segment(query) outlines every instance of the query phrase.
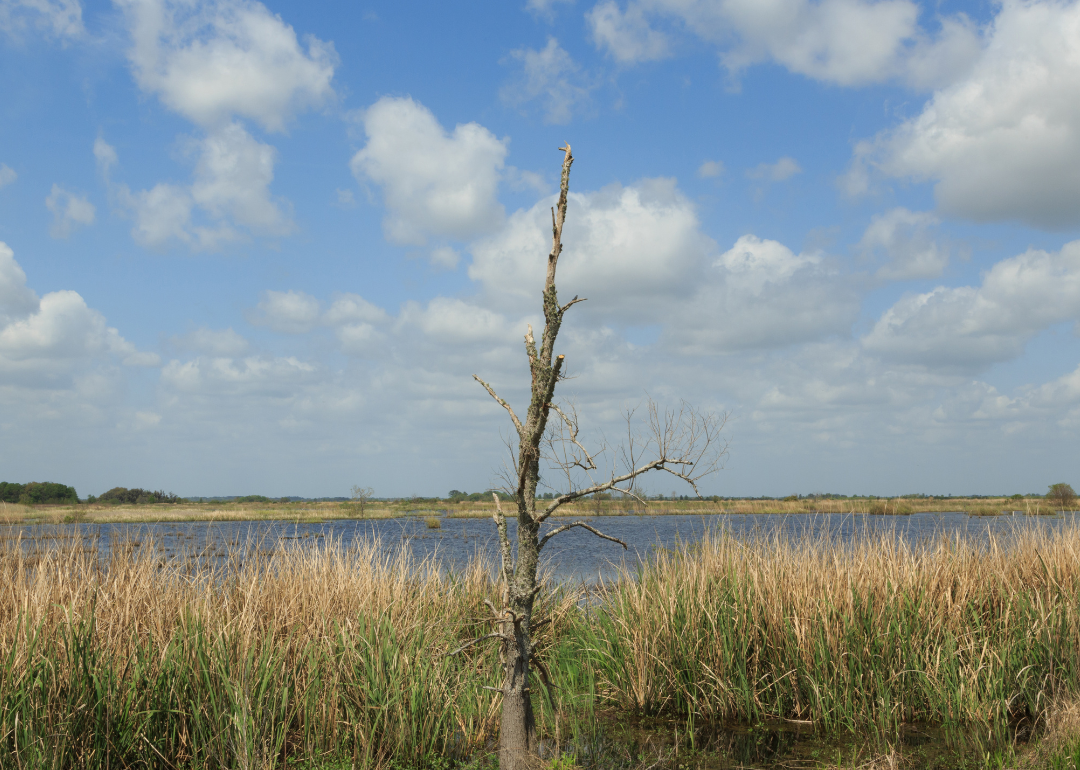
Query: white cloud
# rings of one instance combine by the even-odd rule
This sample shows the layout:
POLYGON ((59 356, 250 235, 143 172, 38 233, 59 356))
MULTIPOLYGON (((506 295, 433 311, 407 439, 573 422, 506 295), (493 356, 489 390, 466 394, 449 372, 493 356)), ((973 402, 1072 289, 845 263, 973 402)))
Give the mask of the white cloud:
POLYGON ((200 357, 187 362, 171 361, 162 369, 161 380, 163 387, 177 394, 203 396, 211 394, 220 397, 254 397, 290 398, 299 385, 313 382, 319 370, 315 365, 290 357, 251 356, 239 359, 221 357, 209 358, 200 357))
POLYGON ((614 0, 605 0, 596 5, 586 16, 593 40, 597 47, 603 49, 622 65, 662 59, 670 55, 670 42, 667 36, 651 27, 640 4, 630 3, 626 11, 622 11, 614 0))
POLYGON ((725 165, 720 161, 714 161, 710 160, 702 163, 697 172, 697 176, 704 179, 711 178, 719 178, 725 173, 725 165))
POLYGON ((272 181, 276 151, 273 147, 256 141, 238 123, 232 123, 210 134, 201 144, 201 154, 195 170, 195 180, 191 190, 193 202, 219 221, 228 219, 260 235, 285 235, 293 229, 291 218, 271 199, 269 188, 272 181))
POLYGON ((46 206, 53 215, 53 222, 50 228, 50 235, 54 238, 68 238, 77 227, 81 225, 86 226, 94 224, 96 209, 84 196, 78 196, 62 188, 58 184, 53 184, 50 194, 45 199, 46 206))
POLYGON ((334 95, 331 83, 337 58, 332 45, 308 35, 305 48, 299 44, 295 31, 261 3, 250 0, 114 0, 125 12, 134 42, 128 56, 137 82, 145 92, 157 94, 165 105, 206 129, 220 128, 235 116, 252 119, 271 131, 281 131, 295 113, 326 104, 334 95))
POLYGON ((1017 220, 1039 227, 1067 227, 1080 223, 1080 113, 1075 107, 1080 101, 1080 3, 1005 1, 994 21, 984 50, 968 76, 934 94, 919 116, 857 148, 850 175, 866 177, 870 168, 889 176, 934 181, 937 202, 942 213, 982 221, 1017 220))
POLYGON ((602 0, 588 15, 595 43, 623 64, 660 59, 671 50, 670 36, 684 30, 718 47, 721 60, 732 74, 759 62, 774 61, 796 73, 820 80, 851 86, 898 78, 920 88, 953 79, 968 66, 978 52, 978 35, 964 15, 942 19, 940 32, 934 37, 918 26, 919 6, 910 0, 824 0, 815 3, 808 0, 630 0, 623 11, 614 0, 602 0), (674 27, 671 34, 657 28, 661 23, 674 27))
POLYGON ((429 234, 463 240, 494 229, 503 218, 503 209, 496 196, 507 145, 477 123, 457 125, 452 133, 447 133, 428 109, 410 98, 384 97, 366 110, 362 119, 368 142, 351 160, 351 169, 360 182, 371 181, 382 187, 388 214, 383 223, 388 239, 401 244, 425 245, 429 234))
MULTIPOLYGON (((287 235, 294 230, 288 202, 274 199, 270 193, 276 150, 250 136, 240 124, 234 122, 212 132, 201 141, 190 144, 199 153, 191 186, 160 182, 149 190, 131 192, 125 184, 117 186, 117 200, 136 218, 132 234, 137 243, 160 250, 176 240, 194 249, 214 251, 225 243, 244 239, 247 233, 258 236, 275 237, 287 235)), ((95 145, 95 153, 104 171, 117 162, 114 149, 100 140, 95 145)))
POLYGON ((37 310, 39 303, 37 295, 26 286, 26 276, 14 257, 14 253, 6 243, 0 242, 0 327, 5 327, 17 320, 24 319, 37 310))
POLYGON ((545 122, 551 124, 569 124, 575 109, 588 105, 591 86, 580 84, 584 77, 579 66, 554 38, 550 36, 544 49, 538 50, 525 48, 512 50, 511 57, 522 63, 523 71, 521 80, 508 85, 501 89, 501 98, 506 104, 519 105, 534 99, 540 99, 543 105, 545 122))
POLYGON ((6 164, 0 163, 0 188, 13 183, 17 180, 18 176, 16 172, 8 166, 6 164))
POLYGON ((702 277, 693 295, 671 308, 671 315, 662 337, 663 343, 687 355, 708 355, 736 350, 772 348, 817 340, 833 335, 848 335, 858 312, 859 296, 850 280, 835 273, 820 253, 796 254, 779 242, 746 234, 716 259, 702 277))
POLYGON ((423 307, 416 303, 409 303, 404 306, 400 318, 401 323, 414 325, 420 329, 427 338, 441 344, 455 345, 500 343, 507 344, 517 339, 521 333, 510 324, 505 317, 486 308, 457 299, 437 297, 423 307))
POLYGON ((430 254, 430 261, 433 266, 441 269, 450 270, 456 269, 460 259, 460 254, 452 248, 447 246, 443 246, 432 250, 430 254))
POLYGON ((0 30, 14 36, 31 29, 47 33, 59 38, 71 38, 81 36, 85 30, 82 21, 82 8, 79 0, 0 0, 0 30))
POLYGON ((256 312, 249 315, 249 321, 258 325, 263 325, 281 333, 296 334, 309 332, 318 324, 320 316, 320 305, 317 299, 303 292, 290 290, 286 292, 266 291, 258 304, 256 312))
POLYGON ((930 292, 906 296, 885 312, 861 342, 866 349, 893 361, 919 364, 944 370, 977 371, 997 362, 1013 359, 1021 354, 1027 341, 1038 332, 1052 325, 1080 318, 1080 241, 1073 241, 1054 254, 1035 249, 998 263, 987 273, 980 287, 937 288, 930 292))
POLYGON ((68 290, 47 293, 39 299, 26 285, 26 276, 14 258, 13 252, 6 244, 0 243, 0 386, 70 387, 74 378, 98 365, 107 365, 114 361, 133 366, 153 366, 159 362, 156 355, 139 351, 113 328, 107 326, 103 315, 88 307, 78 293, 68 290))
POLYGON ((118 156, 114 147, 110 145, 99 135, 95 140, 93 147, 93 153, 100 173, 108 182, 112 167, 118 163, 118 156))
POLYGON ((132 193, 124 186, 119 187, 119 198, 122 205, 134 213, 135 221, 132 235, 139 244, 153 248, 163 248, 172 238, 187 243, 192 243, 192 235, 189 231, 192 205, 190 194, 185 188, 160 182, 153 188, 132 193))
MULTIPOLYGON (((633 323, 652 323, 657 309, 692 286, 716 245, 701 232, 693 205, 670 179, 649 179, 630 186, 613 185, 590 194, 571 193, 559 269, 559 283, 564 292, 593 298, 580 310, 587 313, 597 312, 633 323)), ((481 283, 494 301, 515 308, 534 301, 542 283, 551 239, 550 209, 555 197, 543 199, 530 209, 513 213, 500 233, 473 243, 469 276, 481 283)))
POLYGON ((914 212, 902 207, 897 207, 883 214, 875 215, 855 248, 867 255, 884 259, 885 263, 877 272, 878 277, 887 280, 902 280, 935 278, 941 274, 949 262, 949 248, 940 241, 935 231, 938 221, 937 217, 928 212, 914 212))
POLYGON ((390 318, 383 309, 369 302, 359 295, 353 294, 341 294, 336 297, 330 307, 322 317, 321 322, 329 326, 337 326, 357 322, 380 324, 387 322, 390 318))
POLYGON ((785 156, 771 164, 763 163, 746 172, 747 178, 772 182, 779 182, 784 181, 801 172, 801 167, 793 158, 785 156))
POLYGON ((335 191, 338 204, 344 207, 352 207, 356 205, 356 202, 353 190, 339 188, 335 191))
POLYGON ((241 356, 248 351, 249 345, 248 341, 230 327, 223 330, 214 330, 203 326, 193 331, 183 335, 172 337, 171 342, 177 347, 211 357, 234 357, 241 356))

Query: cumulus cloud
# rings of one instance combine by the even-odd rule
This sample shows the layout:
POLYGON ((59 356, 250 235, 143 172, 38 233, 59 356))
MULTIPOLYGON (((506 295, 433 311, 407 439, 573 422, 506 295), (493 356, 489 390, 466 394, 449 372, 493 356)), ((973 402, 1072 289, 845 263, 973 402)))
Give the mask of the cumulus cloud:
POLYGON ((0 163, 0 188, 13 183, 17 180, 18 176, 16 172, 8 166, 6 164, 0 163))
POLYGON ((152 366, 158 363, 157 355, 140 351, 114 328, 107 326, 103 315, 89 307, 78 293, 68 290, 50 292, 39 298, 26 284, 26 277, 9 247, 0 241, 0 384, 36 387, 70 387, 74 377, 99 365, 114 362, 136 366, 152 366))
POLYGON ((219 397, 250 397, 255 396, 285 398, 293 395, 298 385, 312 382, 319 371, 316 365, 291 357, 250 356, 245 358, 201 357, 185 362, 172 360, 162 368, 161 379, 163 387, 172 392, 185 395, 213 395, 219 397))
POLYGON ((749 234, 740 237, 732 247, 720 255, 705 273, 695 293, 672 309, 673 317, 664 332, 664 342, 688 355, 705 355, 744 349, 774 348, 849 333, 858 311, 859 295, 851 281, 837 274, 819 253, 797 254, 779 242, 749 234))
POLYGON ((297 334, 311 331, 318 323, 321 312, 319 303, 317 299, 303 292, 290 290, 286 292, 266 291, 258 304, 256 313, 249 314, 249 321, 257 325, 263 325, 281 333, 297 334))
POLYGON ((0 0, 0 30, 12 36, 17 36, 29 30, 34 30, 59 38, 72 38, 81 36, 84 32, 81 3, 77 0, 0 0))
MULTIPOLYGON (((693 204, 679 191, 672 179, 647 179, 630 186, 613 185, 592 193, 572 193, 563 239, 564 251, 559 264, 560 283, 585 297, 594 297, 591 308, 625 322, 654 317, 662 303, 692 287, 715 244, 701 232, 693 204)), ((471 278, 481 283, 494 301, 517 307, 534 300, 542 283, 551 236, 550 209, 556 198, 544 198, 531 208, 514 212, 500 232, 471 245, 473 260, 468 270, 471 278)))
POLYGON ((50 228, 50 235, 54 238, 68 238, 78 226, 85 226, 93 224, 95 220, 96 208, 83 196, 78 196, 62 188, 58 184, 53 184, 49 195, 45 200, 46 207, 53 215, 53 222, 50 228))
POLYGON ((138 85, 148 93, 156 94, 166 106, 206 129, 218 128, 236 116, 254 120, 270 131, 282 131, 290 118, 299 112, 326 104, 334 95, 331 83, 337 59, 333 46, 309 35, 302 47, 293 28, 259 2, 248 0, 211 0, 192 2, 173 0, 116 0, 129 22, 133 44, 128 56, 138 85))
POLYGON ((848 177, 858 183, 851 185, 851 192, 865 192, 869 172, 933 182, 937 204, 944 214, 980 221, 1016 220, 1042 228, 1072 227, 1080 222, 1080 112, 1073 107, 1080 99, 1080 5, 1075 3, 1006 1, 1001 5, 978 60, 967 76, 935 93, 918 116, 858 147, 848 177))
MULTIPOLYGON (((133 39, 128 55, 136 82, 144 92, 157 95, 163 104, 205 130, 203 138, 184 142, 196 159, 192 185, 161 182, 149 189, 132 192, 123 184, 117 186, 116 198, 134 217, 133 237, 142 245, 161 250, 176 241, 198 250, 216 250, 231 242, 246 240, 248 236, 281 237, 294 231, 289 203, 274 198, 270 191, 277 153, 275 148, 252 137, 240 119, 252 120, 268 131, 282 131, 297 113, 327 104, 335 96, 331 83, 337 59, 333 46, 309 35, 302 47, 293 28, 255 0, 118 0, 133 39)), ((110 169, 118 163, 117 152, 100 137, 93 147, 100 171, 110 184, 110 169)))
POLYGON ((368 140, 366 146, 354 155, 351 162, 352 172, 360 182, 373 182, 382 188, 388 213, 384 221, 386 236, 397 244, 424 245, 431 235, 462 240, 490 231, 502 221, 503 209, 496 196, 507 145, 477 123, 460 124, 451 132, 446 132, 428 109, 410 98, 384 97, 363 112, 362 122, 368 140))
POLYGON ((998 263, 987 273, 979 287, 937 288, 930 292, 905 296, 883 314, 862 341, 864 348, 892 361, 958 371, 978 371, 994 363, 1013 359, 1022 353, 1026 342, 1039 331, 1055 324, 1080 318, 1080 241, 1072 241, 1057 252, 1033 250, 998 263))
POLYGON ((272 181, 276 150, 271 146, 258 142, 237 123, 232 123, 211 134, 202 142, 191 195, 194 203, 216 219, 228 219, 259 234, 270 235, 285 235, 293 229, 291 219, 271 197, 269 188, 272 181))
POLYGON ((670 55, 671 45, 668 36, 649 25, 642 4, 630 3, 624 12, 614 0, 605 0, 596 5, 586 16, 594 43, 622 65, 662 59, 670 55))
POLYGON ((265 291, 257 307, 247 314, 249 322, 261 326, 265 326, 279 333, 292 335, 308 333, 319 328, 333 329, 345 352, 351 354, 367 354, 384 337, 380 328, 388 324, 390 318, 386 311, 358 295, 346 293, 337 295, 326 311, 318 299, 302 291, 290 290, 285 292, 265 291))
MULTIPOLYGON (((267 237, 285 236, 294 230, 290 204, 273 197, 270 190, 276 151, 273 147, 255 140, 240 124, 233 122, 212 132, 202 140, 189 144, 198 155, 192 185, 160 183, 148 190, 132 191, 124 183, 116 186, 118 202, 134 216, 133 236, 138 243, 151 248, 161 249, 176 241, 201 250, 216 250, 226 243, 242 239, 248 234, 267 237)), ((100 139, 95 145, 95 154, 105 174, 117 160, 115 150, 100 139)))
POLYGON ((936 230, 938 219, 930 212, 914 212, 902 207, 897 207, 883 214, 875 215, 856 247, 863 254, 881 259, 884 263, 877 272, 878 277, 887 280, 902 280, 935 278, 941 275, 949 260, 949 248, 941 242, 936 230))
POLYGON ((942 19, 936 36, 918 26, 919 6, 910 0, 824 0, 818 3, 805 0, 765 3, 754 0, 630 0, 622 10, 614 0, 603 0, 587 15, 595 43, 622 64, 660 59, 671 51, 670 37, 683 29, 718 48, 721 61, 733 75, 758 62, 773 61, 796 73, 816 79, 848 86, 898 79, 921 88, 954 78, 968 66, 978 52, 978 34, 964 15, 942 19), (660 28, 662 24, 674 28, 669 33, 660 28))
POLYGON ((587 106, 590 99, 591 84, 581 84, 585 78, 578 65, 553 37, 549 37, 546 46, 540 50, 524 48, 512 50, 511 57, 521 63, 523 70, 520 80, 504 87, 500 93, 502 100, 510 105, 520 105, 538 98, 543 106, 545 122, 551 124, 568 124, 576 109, 587 106))

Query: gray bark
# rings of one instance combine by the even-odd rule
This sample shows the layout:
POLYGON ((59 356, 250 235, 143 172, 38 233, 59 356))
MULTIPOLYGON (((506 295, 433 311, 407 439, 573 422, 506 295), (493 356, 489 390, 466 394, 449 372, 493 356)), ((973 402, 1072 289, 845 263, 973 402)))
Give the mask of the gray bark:
POLYGON ((552 244, 542 296, 545 324, 538 347, 530 325, 524 339, 531 372, 531 399, 523 422, 509 404, 479 377, 473 376, 509 414, 519 438, 508 486, 516 504, 517 528, 517 553, 515 562, 500 499, 495 495, 496 511, 494 516, 499 538, 504 590, 502 609, 494 609, 500 630, 491 636, 501 639, 504 665, 503 698, 499 745, 500 770, 535 770, 537 745, 536 728, 530 692, 534 603, 540 588, 537 581, 539 554, 550 538, 570 528, 581 527, 601 537, 627 546, 580 521, 556 528, 540 539, 540 525, 562 505, 590 494, 613 489, 634 496, 633 479, 648 471, 663 470, 684 480, 696 489, 695 480, 715 471, 726 448, 716 444, 724 419, 700 414, 685 405, 677 412, 662 413, 649 401, 649 439, 642 443, 632 434, 619 456, 626 467, 620 474, 613 469, 608 479, 574 488, 551 501, 542 501, 546 507, 538 512, 536 506, 543 445, 561 444, 565 449, 553 449, 546 457, 570 479, 574 468, 589 473, 598 469, 593 457, 579 441, 576 415, 571 408, 570 415, 551 402, 564 362, 563 355, 554 356, 554 347, 566 310, 582 300, 575 296, 567 305, 559 305, 555 282, 557 264, 562 251, 561 237, 566 213, 569 175, 573 159, 569 144, 565 145, 558 205, 552 209, 552 244), (549 417, 553 411, 557 417, 555 429, 549 432, 549 417))

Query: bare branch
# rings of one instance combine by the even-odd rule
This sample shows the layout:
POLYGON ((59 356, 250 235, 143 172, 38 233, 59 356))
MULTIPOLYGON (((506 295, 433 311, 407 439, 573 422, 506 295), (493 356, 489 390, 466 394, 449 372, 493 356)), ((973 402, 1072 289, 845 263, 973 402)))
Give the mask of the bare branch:
POLYGON ((496 505, 496 509, 493 515, 499 537, 504 585, 504 593, 508 594, 512 579, 512 553, 507 531, 506 519, 501 508, 501 504, 497 493, 492 493, 496 505))
POLYGON ((497 632, 473 639, 460 647, 450 652, 445 653, 443 657, 449 657, 457 654, 474 645, 486 640, 496 638, 512 642, 514 641, 513 637, 497 632))
POLYGON ((579 430, 577 420, 576 410, 573 410, 573 419, 569 418, 556 404, 548 404, 548 407, 556 412, 562 419, 570 433, 569 441, 580 450, 586 459, 585 464, 575 460, 574 464, 579 466, 586 470, 592 470, 596 468, 595 462, 593 458, 585 448, 578 440, 578 434, 579 430))
POLYGON ((608 481, 575 491, 568 492, 554 499, 551 503, 537 519, 539 522, 543 522, 556 510, 564 504, 588 495, 613 489, 617 485, 655 469, 663 468, 666 462, 672 462, 662 459, 658 459, 650 462, 621 476, 615 477, 608 481))
POLYGON ((524 430, 518 418, 509 404, 505 400, 498 396, 491 386, 474 374, 474 379, 481 384, 496 401, 507 410, 518 432, 519 436, 524 434, 524 430))
POLYGON ((569 141, 563 147, 558 148, 565 153, 562 168, 559 199, 557 209, 552 209, 553 237, 552 249, 549 255, 547 273, 545 284, 545 291, 553 288, 557 262, 562 249, 561 236, 565 219, 567 202, 570 168, 573 162, 569 141))
POLYGON ((575 296, 570 302, 560 308, 560 312, 564 313, 571 307, 575 304, 582 302, 587 301, 587 298, 580 298, 575 296))
POLYGON ((542 549, 547 542, 553 537, 575 527, 580 527, 589 531, 601 538, 607 540, 617 543, 623 546, 624 550, 628 549, 627 543, 619 539, 605 534, 594 528, 583 521, 576 521, 569 524, 560 526, 551 531, 540 540, 538 548, 542 549))

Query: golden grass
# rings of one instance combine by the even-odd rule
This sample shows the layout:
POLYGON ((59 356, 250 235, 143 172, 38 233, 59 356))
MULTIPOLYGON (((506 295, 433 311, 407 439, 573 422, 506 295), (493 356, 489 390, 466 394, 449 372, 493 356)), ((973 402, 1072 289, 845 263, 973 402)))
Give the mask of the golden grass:
POLYGON ((628 572, 602 594, 601 629, 593 642, 602 650, 608 698, 626 707, 646 713, 690 710, 707 718, 806 718, 825 728, 875 723, 887 727, 913 720, 969 722, 1001 726, 1025 711, 1033 718, 1045 708, 1039 701, 1077 687, 1080 670, 1080 528, 1071 524, 1057 531, 1027 527, 982 546, 959 536, 944 536, 916 545, 889 535, 869 536, 850 546, 831 539, 764 537, 746 542, 722 535, 709 537, 687 553, 663 552, 633 580, 628 572))

